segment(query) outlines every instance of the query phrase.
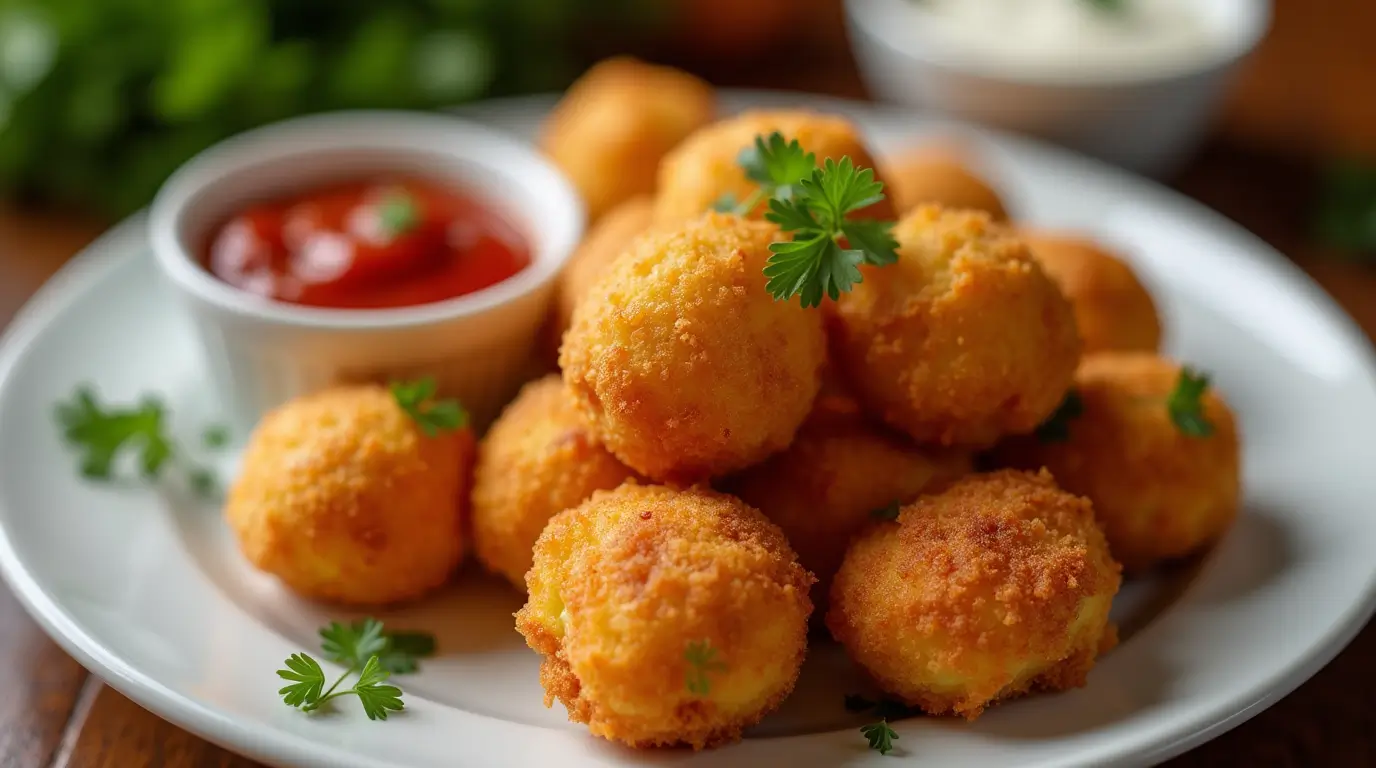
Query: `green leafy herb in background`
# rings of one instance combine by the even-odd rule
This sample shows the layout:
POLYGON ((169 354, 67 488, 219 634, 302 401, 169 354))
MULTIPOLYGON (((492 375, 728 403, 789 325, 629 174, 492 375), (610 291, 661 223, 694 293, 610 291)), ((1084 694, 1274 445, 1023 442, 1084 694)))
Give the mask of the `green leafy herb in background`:
POLYGON ((1376 256, 1376 163, 1353 161, 1333 167, 1324 176, 1321 183, 1313 224, 1316 236, 1323 244, 1351 254, 1369 257, 1376 256))
POLYGON ((889 521, 893 521, 897 519, 900 513, 900 503, 896 500, 885 506, 875 509, 871 511, 871 517, 877 520, 889 521))
POLYGON ((1081 0, 1085 3, 1097 10, 1108 13, 1123 13, 1131 0, 1081 0))
POLYGON ((1073 389, 1068 391, 1062 402, 1047 420, 1040 425, 1034 432, 1036 439, 1043 443, 1064 442, 1070 438, 1070 423, 1083 414, 1083 402, 1078 392, 1073 389))
POLYGON ((377 215, 383 231, 389 239, 394 239, 409 232, 419 224, 420 216, 417 205, 413 198, 405 192, 399 190, 390 193, 377 204, 377 215))
MULTIPOLYGON (((191 461, 170 436, 164 404, 156 397, 146 396, 134 407, 103 406, 91 386, 77 387, 70 401, 57 403, 55 415, 64 439, 80 456, 78 466, 83 477, 97 482, 110 482, 116 479, 117 463, 122 454, 131 456, 144 480, 157 481, 169 465, 179 468, 191 489, 199 495, 210 496, 217 492, 218 484, 213 473, 191 461)), ((212 442, 208 431, 203 440, 208 446, 212 442)))
POLYGON ((444 107, 489 95, 548 90, 566 85, 584 65, 588 31, 641 33, 664 27, 660 4, 618 0, 572 3, 555 0, 396 0, 384 3, 291 0, 0 0, 0 193, 52 199, 119 216, 146 204, 162 180, 178 165, 209 144, 250 127, 304 113, 362 107, 421 109, 444 107))

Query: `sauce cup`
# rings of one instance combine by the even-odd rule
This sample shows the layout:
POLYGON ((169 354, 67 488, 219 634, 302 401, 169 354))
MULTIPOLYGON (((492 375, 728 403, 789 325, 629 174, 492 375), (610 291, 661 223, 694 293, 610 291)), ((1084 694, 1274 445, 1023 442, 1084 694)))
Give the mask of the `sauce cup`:
POLYGON ((491 418, 528 373, 534 341, 544 319, 554 280, 581 236, 584 224, 583 204, 568 181, 530 146, 489 128, 448 115, 367 111, 321 114, 273 124, 228 139, 193 158, 168 179, 150 207, 149 226, 156 263, 184 307, 203 346, 212 383, 236 427, 249 429, 265 411, 297 396, 336 384, 435 377, 444 394, 460 398, 479 426, 491 418), (219 280, 203 266, 200 255, 212 231, 246 206, 337 182, 375 175, 419 176, 445 183, 481 200, 508 219, 528 239, 531 261, 522 271, 485 289, 444 301, 394 309, 329 309, 282 303, 245 292, 219 280))
POLYGON ((950 116, 1036 135, 1139 172, 1160 176, 1175 170, 1198 144, 1219 106, 1225 88, 1240 61, 1257 46, 1270 24, 1271 0, 1191 0, 1189 5, 1218 41, 1212 53, 1170 65, 1134 70, 1086 65, 1062 72, 1041 71, 960 54, 947 45, 916 0, 845 0, 848 27, 859 69, 868 88, 877 98, 919 106, 950 116))

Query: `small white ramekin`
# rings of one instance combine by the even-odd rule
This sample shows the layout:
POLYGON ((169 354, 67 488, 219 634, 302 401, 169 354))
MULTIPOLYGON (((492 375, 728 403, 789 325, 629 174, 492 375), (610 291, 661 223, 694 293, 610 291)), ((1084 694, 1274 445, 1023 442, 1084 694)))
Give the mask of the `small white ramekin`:
POLYGON ((297 396, 340 383, 435 377, 443 393, 460 398, 479 424, 491 418, 525 375, 556 277, 581 236, 584 224, 583 204, 569 182, 529 145, 478 124, 438 114, 364 111, 322 114, 281 122, 238 135, 200 153, 171 176, 152 202, 149 223, 156 262, 179 298, 204 345, 211 380, 236 427, 247 429, 267 410, 297 396), (507 280, 471 294, 427 305, 383 310, 337 310, 280 303, 240 291, 209 274, 199 258, 210 231, 249 204, 332 182, 376 174, 416 175, 449 183, 496 208, 528 239, 532 264, 507 280))
POLYGON ((1262 39, 1270 24, 1271 0, 1194 0, 1203 17, 1226 39, 1213 56, 1150 71, 1118 72, 1087 67, 1067 75, 1024 70, 960 55, 932 33, 917 0, 846 0, 847 19, 853 50, 865 82, 876 98, 923 107, 946 115, 1040 136, 1144 174, 1163 175, 1178 167, 1199 142, 1218 109, 1224 90, 1239 63, 1262 39))

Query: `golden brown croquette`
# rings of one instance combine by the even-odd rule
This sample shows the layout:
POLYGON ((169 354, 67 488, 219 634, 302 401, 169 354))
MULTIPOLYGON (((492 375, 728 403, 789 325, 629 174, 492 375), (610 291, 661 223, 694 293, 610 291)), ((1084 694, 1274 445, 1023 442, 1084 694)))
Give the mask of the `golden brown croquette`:
POLYGON ((489 569, 505 577, 519 589, 525 589, 525 575, 531 566, 533 545, 551 517, 584 501, 596 490, 615 488, 635 474, 609 453, 591 433, 557 374, 527 384, 492 426, 480 444, 474 474, 471 516, 476 557, 489 569))
POLYGON ((912 148, 881 163, 885 178, 891 186, 891 194, 896 208, 901 215, 923 204, 935 204, 950 209, 963 209, 983 211, 994 221, 1003 222, 1009 219, 1004 203, 996 191, 969 167, 959 151, 946 146, 925 145, 912 148))
POLYGON ((1090 240, 1072 235, 1046 232, 1024 232, 1020 234, 1044 270, 1057 284, 1073 307, 1085 354, 1108 351, 1157 351, 1161 343, 1162 330, 1153 299, 1129 265, 1090 240))
POLYGON ((1109 609, 1120 584, 1119 566, 1110 556, 1088 501, 1059 490, 1049 474, 1005 471, 962 478, 941 494, 925 496, 902 510, 896 522, 876 524, 853 542, 833 583, 827 623, 834 636, 886 692, 931 714, 957 714, 973 720, 990 704, 1036 688, 1054 690, 1082 686, 1098 654, 1114 641, 1108 626, 1109 609))
POLYGON ((893 230, 900 245, 898 263, 882 267, 862 266, 863 281, 838 299, 832 318, 832 346, 838 366, 848 376, 862 404, 895 428, 903 430, 920 442, 987 447, 1004 434, 1030 432, 1060 403, 1079 359, 1079 344, 1071 306, 1034 260, 1026 246, 980 213, 923 206, 904 217, 893 230))
MULTIPOLYGON (((875 163, 855 126, 846 118, 803 110, 754 110, 714 123, 694 133, 665 158, 659 170, 656 221, 672 224, 700 215, 725 195, 744 201, 758 186, 748 179, 737 161, 742 150, 753 146, 756 137, 778 132, 787 139, 796 140, 805 151, 814 153, 819 164, 829 158, 836 160, 849 156, 856 167, 874 169, 875 163)), ((891 201, 886 198, 852 215, 861 218, 894 219, 894 209, 891 201)), ((761 203, 751 215, 761 216, 766 207, 761 203)))
POLYGON ((681 226, 640 238, 578 305, 560 355, 564 379, 597 434, 619 459, 645 476, 662 481, 697 481, 742 469, 787 446, 812 405, 826 353, 821 314, 794 301, 775 301, 766 291, 763 269, 778 229, 772 224, 711 212, 681 226))
POLYGON ((616 57, 599 62, 571 86, 544 126, 540 142, 542 150, 567 174, 584 199, 590 220, 595 220, 621 202, 638 195, 652 194, 655 188, 657 169, 662 158, 686 137, 712 120, 715 110, 715 93, 707 83, 676 69, 652 65, 627 57, 616 57))
POLYGON ((229 492, 224 514, 247 559, 303 596, 344 604, 377 605, 412 599, 443 583, 460 560, 463 546, 459 505, 467 496, 468 465, 473 454, 469 431, 426 437, 386 389, 375 385, 335 388, 291 401, 265 416, 249 440, 239 475, 229 492))
POLYGON ((733 497, 701 489, 678 491, 662 487, 626 484, 613 491, 597 491, 589 501, 554 518, 539 538, 527 580, 529 599, 516 616, 517 629, 543 658, 541 677, 548 707, 558 697, 574 722, 586 723, 594 735, 638 747, 683 744, 698 748, 731 742, 779 704, 792 690, 805 653, 812 576, 800 566, 781 531, 758 512, 733 497))
POLYGON ((1068 421, 1067 440, 1044 442, 1032 437, 1010 440, 996 451, 996 459, 1007 465, 1031 468, 1046 466, 1066 490, 1089 497, 1114 555, 1130 571, 1142 571, 1162 560, 1187 555, 1222 537, 1237 516, 1240 497, 1240 443, 1234 416, 1222 397, 1210 387, 1201 399, 1203 417, 1214 427, 1208 437, 1187 436, 1172 420, 1167 403, 1179 379, 1180 365, 1151 353, 1105 353, 1088 356, 1078 370, 1074 386, 1081 405, 1080 415, 1068 421))

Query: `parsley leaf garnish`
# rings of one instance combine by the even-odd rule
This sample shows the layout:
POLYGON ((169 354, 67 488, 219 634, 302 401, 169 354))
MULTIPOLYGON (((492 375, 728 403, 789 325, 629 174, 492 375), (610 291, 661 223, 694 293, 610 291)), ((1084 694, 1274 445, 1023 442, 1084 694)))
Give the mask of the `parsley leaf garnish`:
POLYGON ((702 640, 689 642, 684 657, 690 666, 686 674, 686 686, 689 692, 697 696, 706 696, 710 690, 710 680, 709 673, 721 673, 727 671, 727 664, 717 659, 717 651, 710 646, 710 641, 702 640))
POLYGON ((55 414, 65 441, 79 453, 79 471, 87 480, 109 482, 115 480, 115 463, 123 453, 133 454, 141 476, 148 481, 157 481, 169 465, 179 465, 191 489, 204 497, 213 494, 217 486, 213 472, 188 461, 169 433, 165 406, 157 397, 146 396, 133 408, 102 407, 92 387, 82 385, 77 388, 71 401, 56 404, 55 414))
POLYGON ((1100 11, 1113 14, 1123 13, 1126 9, 1128 0, 1084 0, 1087 4, 1100 11))
POLYGON ((229 440, 230 434, 228 428, 223 425, 212 425, 203 429, 202 434, 202 443, 205 448, 212 449, 218 449, 227 445, 229 440))
POLYGON ((277 676, 291 683, 278 691, 286 704, 307 711, 319 709, 330 700, 350 694, 356 695, 370 720, 386 720, 390 712, 404 710, 401 689, 387 683, 391 674, 415 671, 418 658, 433 654, 435 646, 433 635, 417 632, 387 633, 381 622, 371 617, 351 623, 332 622, 320 630, 322 651, 329 660, 345 666, 346 670, 328 690, 324 689, 325 675, 318 662, 306 653, 295 653, 285 661, 285 669, 277 670, 277 676), (347 690, 336 690, 354 672, 359 678, 347 690))
POLYGON ((348 624, 332 622, 319 631, 322 641, 322 651, 328 659, 345 666, 362 667, 369 658, 376 657, 381 667, 390 673, 401 674, 412 672, 418 668, 418 659, 434 655, 436 644, 432 634, 417 632, 399 632, 391 633, 384 631, 382 622, 370 617, 348 624))
POLYGON ((882 755, 888 755, 894 748, 892 742, 898 740, 899 736, 888 724, 885 719, 872 724, 863 726, 859 729, 868 741, 870 748, 876 750, 882 755))
POLYGON ((417 424, 427 437, 435 437, 442 431, 453 431, 462 429, 468 425, 468 414, 460 402, 454 399, 436 400, 437 383, 433 377, 425 377, 412 382, 393 382, 390 388, 395 401, 417 424))
POLYGON ((1181 369, 1176 385, 1167 400, 1167 408, 1171 419, 1181 433, 1189 437, 1202 438, 1212 436, 1215 426, 1204 416, 1202 398, 1209 385, 1209 377, 1186 366, 1181 369))
POLYGON ((896 500, 888 505, 872 510, 870 514, 872 518, 877 520, 890 521, 896 520, 900 512, 900 503, 896 500))
POLYGON ((390 192, 376 204, 376 215, 383 234, 390 239, 394 239, 414 229, 420 222, 419 210, 413 198, 403 190, 395 190, 390 192))
MULTIPOLYGON (((769 199, 764 218, 779 225, 792 239, 770 244, 771 256, 764 270, 769 293, 777 300, 787 300, 797 295, 805 308, 819 306, 824 295, 834 300, 863 279, 859 267, 863 264, 881 266, 896 262, 898 242, 892 237, 892 222, 848 220, 848 215, 884 199, 882 182, 875 180, 873 170, 857 168, 849 157, 826 160, 819 168, 814 154, 804 150, 797 140, 786 140, 778 131, 759 137, 738 156, 738 163, 748 179, 758 184, 757 190, 730 210, 741 215, 751 212, 763 199, 769 199)), ((713 207, 723 211, 735 199, 724 196, 713 207)))
POLYGON ((1064 442, 1070 438, 1070 422, 1080 417, 1083 413, 1083 401, 1077 390, 1072 389, 1067 392, 1062 402, 1046 421, 1037 427, 1034 434, 1038 441, 1044 443, 1064 442))

